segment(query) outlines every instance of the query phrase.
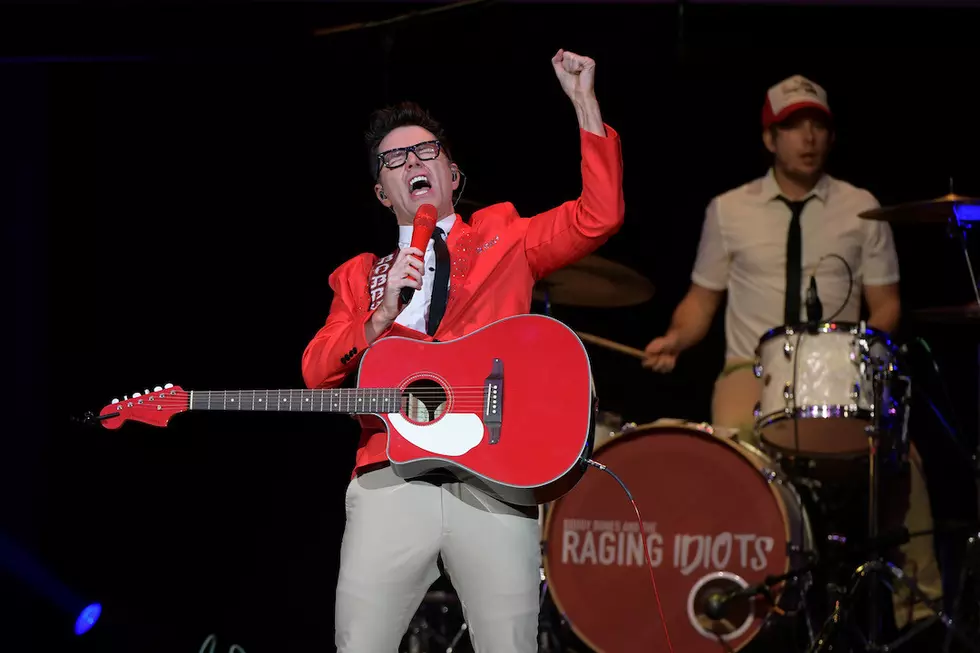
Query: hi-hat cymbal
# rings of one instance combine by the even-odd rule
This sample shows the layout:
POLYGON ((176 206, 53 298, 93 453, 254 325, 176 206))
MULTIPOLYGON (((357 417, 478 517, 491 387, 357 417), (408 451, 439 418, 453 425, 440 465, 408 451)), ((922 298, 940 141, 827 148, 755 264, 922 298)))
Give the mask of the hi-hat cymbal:
POLYGON ((964 221, 975 221, 980 220, 980 198, 969 197, 951 194, 931 200, 907 203, 886 207, 882 207, 866 211, 859 214, 860 218, 902 223, 945 223, 954 218, 964 221))
POLYGON ((579 261, 556 271, 535 285, 533 294, 534 300, 545 301, 545 290, 551 303, 570 306, 601 307, 622 307, 640 304, 649 300, 654 294, 654 286, 648 279, 626 266, 595 255, 588 255, 579 261))
POLYGON ((980 306, 975 301, 959 306, 935 307, 913 311, 913 315, 920 321, 944 324, 975 324, 980 325, 980 306))

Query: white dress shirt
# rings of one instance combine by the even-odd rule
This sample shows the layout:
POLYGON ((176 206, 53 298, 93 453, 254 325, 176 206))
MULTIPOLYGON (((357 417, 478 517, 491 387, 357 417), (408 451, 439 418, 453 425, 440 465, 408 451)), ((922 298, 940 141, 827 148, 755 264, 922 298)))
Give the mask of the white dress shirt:
MULTIPOLYGON (((414 293, 413 298, 394 321, 399 324, 426 334, 428 316, 435 279, 436 260, 433 241, 431 238, 425 251, 422 284, 422 288, 414 293)), ((410 246, 414 227, 410 225, 399 225, 399 237, 398 246, 400 250, 410 246)), ((452 214, 439 220, 436 226, 444 231, 446 239, 456 220, 456 215, 452 214)))
MULTIPOLYGON (((728 291, 725 325, 727 358, 752 360, 762 334, 784 323, 786 247, 791 212, 785 203, 777 199, 781 191, 770 168, 768 175, 715 197, 708 206, 692 278, 693 283, 709 289, 728 291)), ((858 218, 859 213, 880 206, 871 193, 825 174, 809 195, 815 196, 805 206, 800 218, 802 244, 801 321, 805 321, 805 293, 814 270, 824 321, 840 310, 837 321, 856 322, 860 319, 862 287, 866 285, 885 285, 899 282, 899 267, 890 226, 885 222, 858 218), (847 270, 839 259, 831 257, 820 260, 828 254, 837 254, 846 260, 854 274, 854 286, 844 307, 849 287, 847 270)))

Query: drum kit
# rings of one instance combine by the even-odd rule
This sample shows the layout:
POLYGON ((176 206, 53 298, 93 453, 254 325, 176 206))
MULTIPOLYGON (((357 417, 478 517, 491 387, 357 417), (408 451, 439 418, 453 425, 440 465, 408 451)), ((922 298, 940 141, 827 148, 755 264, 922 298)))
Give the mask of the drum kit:
MULTIPOLYGON (((648 567, 652 567, 662 612, 674 650, 695 653, 750 651, 893 651, 922 629, 939 622, 947 635, 944 650, 980 651, 980 632, 963 627, 977 615, 954 620, 883 552, 908 540, 910 533, 879 532, 882 476, 908 462, 908 426, 912 381, 902 347, 888 334, 859 323, 812 321, 776 327, 760 337, 753 369, 761 394, 754 415, 755 445, 736 437, 736 430, 672 419, 637 425, 605 410, 596 414, 592 460, 615 472, 643 514, 640 521, 622 488, 611 476, 592 470, 568 494, 542 508, 541 612, 539 650, 608 653, 667 650, 648 567), (814 491, 799 468, 847 460, 867 491, 867 532, 858 534, 861 562, 835 574, 825 571, 848 538, 832 531, 821 538, 812 522, 814 491), (928 607, 932 616, 917 623, 903 636, 883 642, 881 598, 901 587, 928 607), (817 594, 817 579, 828 580, 825 593, 817 594)), ((550 315, 552 306, 621 307, 642 304, 654 295, 653 284, 632 269, 593 254, 539 282, 534 295, 550 315)), ((980 326, 980 297, 963 234, 971 221, 980 221, 980 200, 951 195, 936 200, 882 208, 860 214, 863 219, 928 223, 945 222, 963 246, 977 303, 960 308, 931 309, 914 315, 924 320, 980 326)), ((416 615, 400 651, 450 653, 468 648, 465 622, 455 593, 432 589, 416 615)), ((584 342, 642 359, 643 351, 589 333, 577 332, 584 342)), ((980 533, 969 539, 980 551, 980 533)))

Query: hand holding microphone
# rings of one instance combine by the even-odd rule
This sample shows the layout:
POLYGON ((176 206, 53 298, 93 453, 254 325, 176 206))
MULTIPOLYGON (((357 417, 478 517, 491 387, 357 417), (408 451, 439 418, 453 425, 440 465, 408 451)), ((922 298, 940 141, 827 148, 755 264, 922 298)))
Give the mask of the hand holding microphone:
POLYGON ((383 328, 389 326, 411 300, 416 290, 421 288, 424 267, 424 253, 435 227, 436 209, 432 204, 423 204, 418 209, 414 220, 412 240, 410 246, 399 251, 388 274, 383 301, 380 309, 386 319, 383 328))
MULTIPOLYGON (((413 223, 413 231, 410 249, 416 250, 412 254, 418 264, 410 263, 413 267, 408 270, 421 272, 424 259, 424 253, 435 229, 437 214, 436 208, 430 204, 422 204, 417 210, 413 223)), ((401 302, 406 305, 411 301, 415 290, 421 287, 421 273, 417 280, 419 285, 407 285, 402 287, 400 293, 401 302)), ((395 271, 393 266, 392 273, 389 277, 389 285, 391 282, 395 271)), ((399 259, 405 251, 399 253, 399 259)))

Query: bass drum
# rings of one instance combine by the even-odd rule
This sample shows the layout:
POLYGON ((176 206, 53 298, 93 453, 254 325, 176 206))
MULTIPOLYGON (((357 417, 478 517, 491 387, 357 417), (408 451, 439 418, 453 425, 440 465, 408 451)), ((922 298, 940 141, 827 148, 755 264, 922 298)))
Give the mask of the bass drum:
MULTIPOLYGON (((767 575, 779 575, 802 563, 802 556, 787 554, 791 547, 811 548, 811 534, 805 511, 801 511, 794 491, 762 452, 715 434, 710 426, 671 421, 636 426, 599 447, 592 457, 618 476, 630 491, 643 518, 642 533, 633 507, 622 487, 608 474, 592 468, 570 492, 552 504, 545 523, 544 568, 550 594, 559 614, 578 639, 598 653, 626 653, 665 649, 665 636, 643 547, 648 550, 673 649, 687 653, 718 653, 719 649, 737 651, 756 638, 772 611, 764 600, 735 599, 727 604, 725 614, 716 620, 707 617, 709 598, 761 583, 767 575)), ((778 584, 772 591, 774 601, 785 608, 798 592, 782 592, 778 584)))

